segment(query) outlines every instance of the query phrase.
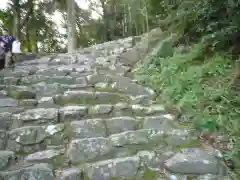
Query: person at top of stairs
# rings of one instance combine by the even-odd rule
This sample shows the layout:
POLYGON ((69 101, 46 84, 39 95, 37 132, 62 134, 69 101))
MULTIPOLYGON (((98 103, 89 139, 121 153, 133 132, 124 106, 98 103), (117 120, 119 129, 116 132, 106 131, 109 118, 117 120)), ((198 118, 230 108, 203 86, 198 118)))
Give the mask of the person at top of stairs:
POLYGON ((9 65, 12 61, 12 46, 13 42, 17 39, 15 38, 14 37, 9 35, 8 29, 4 28, 3 27, 2 34, 4 35, 0 36, 0 41, 1 47, 3 47, 5 51, 5 67, 8 67, 9 65))

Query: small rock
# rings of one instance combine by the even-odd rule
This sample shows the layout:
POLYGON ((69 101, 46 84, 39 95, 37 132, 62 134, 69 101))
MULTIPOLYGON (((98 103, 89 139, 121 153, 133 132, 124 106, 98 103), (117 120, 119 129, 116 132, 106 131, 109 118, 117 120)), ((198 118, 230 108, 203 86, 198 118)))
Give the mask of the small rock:
POLYGON ((92 75, 88 75, 87 78, 88 82, 92 84, 96 84, 100 82, 105 82, 106 84, 109 80, 109 77, 106 76, 101 74, 102 75, 98 74, 95 75, 96 74, 94 74, 92 75))
POLYGON ((107 180, 113 178, 117 178, 124 177, 131 178, 137 175, 138 169, 140 165, 140 159, 137 157, 124 157, 126 158, 109 159, 111 160, 102 161, 91 164, 86 168, 86 172, 89 179, 94 180, 107 180))
POLYGON ((65 126, 64 124, 54 124, 56 125, 52 124, 51 125, 47 125, 43 127, 44 130, 47 135, 47 136, 51 136, 59 132, 62 132, 64 130, 65 126))
POLYGON ((138 122, 138 121, 131 117, 114 117, 116 118, 112 118, 105 121, 106 125, 107 128, 109 133, 111 134, 120 133, 126 131, 135 130, 137 126, 138 122))
POLYGON ((105 155, 110 152, 113 148, 107 138, 99 137, 97 138, 91 138, 72 140, 69 146, 67 151, 67 155, 71 161, 71 162, 76 163, 80 163, 95 159, 96 158, 105 155))
POLYGON ((58 120, 58 110, 54 108, 47 108, 49 109, 41 108, 35 108, 37 109, 33 109, 27 110, 24 112, 17 114, 15 114, 12 116, 13 120, 30 121, 39 121, 39 123, 43 121, 50 121, 57 122, 58 120))
POLYGON ((42 98, 38 100, 38 108, 50 108, 55 107, 55 105, 54 101, 52 97, 42 97, 42 98))
POLYGON ((112 105, 108 104, 98 104, 100 105, 96 105, 90 108, 89 110, 89 114, 92 115, 104 114, 108 114, 112 111, 113 107, 112 105))
POLYGON ((143 128, 146 129, 156 129, 166 131, 168 131, 173 129, 172 125, 173 123, 172 121, 173 119, 167 117, 166 115, 161 115, 163 116, 154 116, 146 117, 143 124, 143 128))
POLYGON ((113 145, 114 146, 119 147, 117 146, 132 145, 136 145, 147 144, 149 141, 148 136, 149 138, 150 132, 149 130, 138 130, 136 131, 126 131, 118 134, 114 134, 109 137, 110 140, 113 145))
POLYGON ((78 120, 87 115, 88 108, 85 106, 67 106, 65 107, 64 107, 59 110, 60 116, 60 121, 61 121, 65 122, 63 121, 74 120, 78 120))
POLYGON ((49 160, 54 158, 58 156, 63 154, 63 151, 59 150, 44 150, 46 151, 42 151, 31 154, 27 156, 26 156, 25 160, 29 162, 41 162, 39 161, 49 160))
POLYGON ((71 122, 71 125, 73 133, 73 137, 76 138, 82 138, 99 137, 105 137, 106 135, 106 128, 103 120, 99 119, 88 119, 90 120, 76 121, 71 122))
POLYGON ((23 127, 11 130, 9 133, 9 140, 13 140, 17 143, 21 144, 22 145, 27 145, 36 144, 42 142, 47 136, 47 135, 44 130, 41 126, 27 126, 23 127))
POLYGON ((77 168, 71 168, 69 169, 68 169, 57 171, 57 174, 56 172, 57 178, 55 179, 60 180, 83 180, 82 177, 82 173, 81 169, 77 168))

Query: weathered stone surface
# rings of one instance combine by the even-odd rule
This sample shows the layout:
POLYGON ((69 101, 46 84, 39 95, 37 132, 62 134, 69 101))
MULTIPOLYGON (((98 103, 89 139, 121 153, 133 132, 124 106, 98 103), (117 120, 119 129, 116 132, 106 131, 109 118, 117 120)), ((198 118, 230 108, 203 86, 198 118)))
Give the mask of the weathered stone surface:
POLYGON ((0 130, 0 150, 3 150, 5 147, 7 139, 7 135, 6 131, 2 130, 0 130))
POLYGON ((81 87, 86 87, 88 85, 87 81, 85 77, 79 77, 77 78, 76 79, 76 84, 81 85, 81 87))
POLYGON ((121 94, 117 93, 103 92, 95 92, 95 95, 98 103, 100 104, 104 104, 108 103, 111 104, 115 104, 119 102, 120 101, 128 101, 128 100, 127 96, 125 96, 121 94))
POLYGON ((119 94, 118 93, 102 92, 96 92, 79 90, 77 91, 67 91, 62 95, 58 95, 54 97, 56 103, 62 105, 70 103, 81 104, 105 104, 109 103, 110 104, 114 104, 120 101, 121 100, 127 100, 127 97, 119 94))
POLYGON ((96 105, 90 108, 89 111, 89 115, 95 115, 108 114, 112 111, 113 107, 112 105, 108 104, 98 104, 100 105, 96 105))
POLYGON ((60 84, 56 83, 48 84, 46 83, 46 79, 44 82, 40 82, 36 84, 33 84, 32 86, 35 90, 37 92, 37 96, 40 97, 50 97, 63 92, 64 91, 64 87, 63 89, 60 84))
POLYGON ((25 99, 18 101, 18 105, 21 106, 32 106, 33 107, 37 105, 38 103, 39 102, 35 99, 25 99))
POLYGON ((156 115, 163 114, 165 111, 164 107, 162 106, 164 105, 158 105, 144 106, 136 104, 137 105, 132 105, 132 107, 131 107, 135 115, 139 116, 150 115, 156 115))
POLYGON ((14 119, 24 121, 33 121, 38 123, 45 122, 57 122, 58 120, 58 109, 52 108, 44 109, 46 108, 35 108, 37 109, 33 109, 27 110, 24 112, 17 114, 15 114, 11 117, 14 119))
POLYGON ((143 128, 146 129, 156 129, 165 131, 169 131, 169 130, 173 129, 173 125, 172 127, 173 122, 173 118, 172 116, 167 114, 168 115, 157 116, 153 116, 147 117, 146 116, 143 124, 143 128))
POLYGON ((21 78, 11 77, 4 77, 3 82, 5 83, 3 84, 10 85, 16 85, 20 79, 21 78))
POLYGON ((8 95, 16 99, 34 99, 36 96, 36 92, 34 92, 34 90, 26 86, 11 86, 8 91, 8 95))
POLYGON ((47 81, 48 84, 56 83, 61 84, 74 84, 76 83, 76 79, 72 77, 68 76, 52 76, 54 77, 50 77, 47 81))
POLYGON ((46 136, 50 136, 63 131, 65 129, 65 125, 63 124, 49 124, 51 125, 46 125, 42 127, 44 130, 44 132, 48 135, 46 136))
POLYGON ((176 173, 185 174, 217 174, 218 172, 219 165, 216 158, 203 150, 196 148, 189 148, 183 150, 175 155, 171 158, 166 161, 165 165, 169 171, 176 173))
POLYGON ((63 93, 65 94, 61 95, 58 95, 54 97, 54 101, 58 104, 65 105, 63 104, 72 103, 70 102, 74 103, 75 102, 79 104, 87 104, 89 102, 93 101, 95 98, 94 93, 90 91, 76 90, 74 91, 67 91, 63 93))
POLYGON ((148 130, 139 130, 135 131, 126 131, 118 134, 114 134, 109 137, 110 140, 113 145, 116 146, 130 145, 135 144, 133 145, 143 144, 147 144, 149 141, 148 137, 150 133, 150 131, 148 130))
POLYGON ((165 132, 165 141, 168 146, 173 148, 176 147, 186 144, 188 144, 194 141, 197 142, 195 141, 199 138, 191 132, 194 132, 191 130, 176 129, 172 129, 166 132, 165 130, 164 134, 165 132))
POLYGON ((130 105, 128 103, 124 102, 119 102, 121 103, 118 103, 114 106, 113 113, 115 116, 133 116, 136 114, 134 114, 132 109, 130 105))
POLYGON ((124 131, 135 130, 137 126, 138 122, 138 121, 133 118, 129 117, 114 117, 116 118, 112 118, 105 121, 106 122, 106 126, 108 130, 108 133, 112 134, 124 132, 124 131))
POLYGON ((48 160, 50 160, 60 155, 64 154, 64 151, 62 150, 53 150, 49 149, 51 150, 47 150, 34 153, 29 155, 25 157, 25 161, 32 162, 42 162, 48 160))
POLYGON ((74 163, 80 163, 95 159, 96 158, 100 158, 100 157, 105 155, 113 150, 113 148, 108 140, 108 139, 100 137, 96 138, 90 138, 82 139, 72 140, 67 151, 67 155, 73 164, 74 163))
POLYGON ((0 151, 0 170, 4 170, 10 163, 10 161, 14 159, 14 152, 10 151, 0 151))
MULTIPOLYGON (((14 141, 22 145, 27 145, 36 144, 42 142, 47 136, 47 135, 44 130, 41 126, 25 126, 25 127, 14 129, 9 132, 9 139, 14 141)), ((9 148, 11 149, 10 146, 9 148)))
POLYGON ((140 165, 140 159, 137 157, 128 157, 124 158, 120 158, 103 161, 91 164, 86 168, 87 175, 89 179, 94 180, 108 180, 112 178, 128 177, 129 178, 133 177, 137 175, 138 169, 140 165))
POLYGON ((3 180, 24 180, 22 179, 31 180, 54 180, 53 170, 51 166, 47 164, 41 163, 43 164, 37 164, 24 168, 22 168, 15 170, 3 172, 0 172, 0 178, 2 175, 3 180))
POLYGON ((111 86, 111 87, 116 89, 122 92, 123 92, 135 95, 154 95, 154 92, 149 90, 150 89, 141 86, 137 84, 127 81, 117 81, 119 82, 114 82, 111 86))
POLYGON ((221 180, 219 179, 226 180, 230 180, 233 178, 226 176, 223 177, 222 175, 218 176, 220 175, 205 174, 207 175, 202 175, 197 178, 197 180, 221 180))
POLYGON ((0 98, 0 107, 16 107, 17 105, 17 101, 15 99, 11 98, 0 98))
POLYGON ((152 99, 151 97, 150 99, 148 95, 138 95, 136 96, 131 96, 131 103, 134 104, 138 104, 147 105, 152 104, 152 99))
POLYGON ((107 132, 106 129, 104 122, 102 119, 88 119, 90 120, 76 121, 72 122, 71 125, 73 133, 73 138, 81 138, 98 137, 104 137, 108 134, 105 133, 107 132))
POLYGON ((26 76, 21 79, 21 83, 24 84, 35 84, 40 82, 44 82, 50 77, 42 75, 34 74, 35 75, 27 76, 26 76))
POLYGON ((65 106, 67 107, 60 108, 59 112, 60 114, 60 121, 61 121, 78 120, 87 115, 88 111, 88 108, 85 106, 65 106))
POLYGON ((56 106, 52 97, 43 97, 39 99, 38 102, 38 106, 36 107, 41 108, 55 108, 56 106))
POLYGON ((96 84, 100 82, 109 82, 110 81, 110 77, 107 76, 102 74, 91 74, 93 75, 88 75, 87 78, 88 82, 92 84, 96 84))
POLYGON ((57 174, 56 180, 83 180, 82 175, 82 170, 79 168, 71 168, 69 169, 61 170, 57 171, 56 175, 57 174))

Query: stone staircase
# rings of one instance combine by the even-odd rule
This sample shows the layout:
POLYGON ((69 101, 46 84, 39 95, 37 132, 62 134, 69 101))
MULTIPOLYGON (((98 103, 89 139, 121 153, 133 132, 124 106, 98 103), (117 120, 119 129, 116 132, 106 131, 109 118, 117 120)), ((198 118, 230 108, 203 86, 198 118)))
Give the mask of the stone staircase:
POLYGON ((154 92, 150 89, 137 84, 137 81, 125 76, 131 69, 128 62, 124 64, 120 56, 133 48, 133 37, 106 43, 87 48, 75 54, 61 54, 17 63, 14 69, 3 69, 0 73, 1 78, 0 107, 0 180, 119 180, 163 180, 167 178, 169 173, 179 180, 195 179, 204 180, 219 179, 219 173, 222 177, 224 169, 212 152, 206 151, 201 147, 197 137, 197 133, 190 127, 179 124, 173 115, 166 113, 162 105, 156 104, 154 92))

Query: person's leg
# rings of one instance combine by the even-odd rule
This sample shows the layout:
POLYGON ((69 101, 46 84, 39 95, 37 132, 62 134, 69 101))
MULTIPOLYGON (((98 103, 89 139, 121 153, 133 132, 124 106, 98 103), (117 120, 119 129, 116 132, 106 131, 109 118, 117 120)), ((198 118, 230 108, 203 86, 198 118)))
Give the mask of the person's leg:
POLYGON ((11 56, 11 64, 10 62, 11 66, 14 66, 16 62, 17 59, 16 54, 12 53, 11 56))
POLYGON ((9 67, 11 60, 11 53, 9 50, 7 53, 6 51, 5 58, 5 67, 9 67))

